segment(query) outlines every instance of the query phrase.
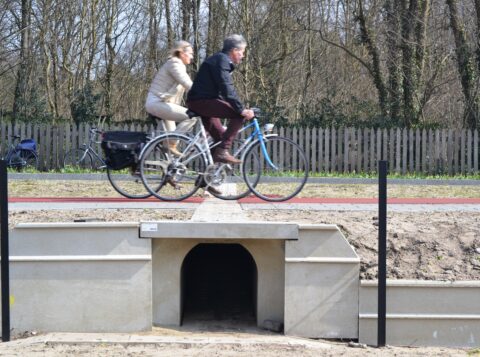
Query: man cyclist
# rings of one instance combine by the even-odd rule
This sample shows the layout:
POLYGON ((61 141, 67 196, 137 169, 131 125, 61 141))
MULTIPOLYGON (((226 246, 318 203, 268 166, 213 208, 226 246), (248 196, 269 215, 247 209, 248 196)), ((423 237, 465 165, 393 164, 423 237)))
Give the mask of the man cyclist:
POLYGON ((254 112, 250 109, 246 109, 240 100, 233 85, 232 73, 235 68, 242 60, 246 46, 246 40, 240 35, 234 34, 225 38, 222 51, 210 56, 202 63, 187 97, 187 107, 201 116, 204 127, 215 141, 220 143, 215 149, 213 155, 214 161, 232 164, 242 163, 229 153, 234 139, 245 121, 254 118, 254 112), (230 119, 226 130, 223 126, 220 118, 230 119))

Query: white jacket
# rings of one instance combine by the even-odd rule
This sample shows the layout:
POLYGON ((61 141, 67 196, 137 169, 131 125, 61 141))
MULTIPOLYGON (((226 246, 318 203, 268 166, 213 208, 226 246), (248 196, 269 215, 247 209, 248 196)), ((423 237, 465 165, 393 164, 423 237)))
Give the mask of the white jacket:
POLYGON ((177 57, 171 57, 157 72, 150 86, 149 93, 153 94, 165 102, 177 104, 180 104, 185 90, 189 90, 192 85, 192 81, 187 72, 185 64, 177 57))

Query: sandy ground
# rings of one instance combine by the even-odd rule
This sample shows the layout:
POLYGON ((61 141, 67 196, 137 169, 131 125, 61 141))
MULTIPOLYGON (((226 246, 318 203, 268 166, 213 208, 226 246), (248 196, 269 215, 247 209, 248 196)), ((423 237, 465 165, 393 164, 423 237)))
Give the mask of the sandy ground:
POLYGON ((73 343, 69 344, 46 342, 29 343, 29 339, 23 340, 20 344, 10 343, 0 344, 0 355, 5 356, 51 357, 56 356, 93 356, 97 357, 112 356, 139 356, 144 357, 153 356, 166 357, 203 356, 207 357, 220 356, 251 357, 249 356, 270 357, 288 356, 295 357, 309 357, 326 356, 331 357, 344 356, 348 357, 367 356, 397 356, 401 357, 420 356, 480 356, 480 350, 475 350, 440 348, 424 348, 392 347, 388 346, 380 349, 361 345, 354 343, 302 339, 279 336, 273 339, 269 337, 265 338, 258 334, 254 336, 239 336, 235 333, 224 334, 226 338, 210 333, 206 333, 202 335, 191 335, 189 339, 180 342, 138 343, 94 343, 73 343))
MULTIPOLYGON (((395 279, 478 280, 480 276, 480 213, 472 212, 417 212, 413 213, 389 212, 387 219, 387 239, 388 251, 387 256, 388 278, 395 279)), ((337 211, 282 211, 248 211, 249 215, 252 219, 270 221, 293 221, 301 223, 318 223, 337 224, 361 258, 361 279, 376 279, 377 272, 378 218, 375 212, 337 211)))

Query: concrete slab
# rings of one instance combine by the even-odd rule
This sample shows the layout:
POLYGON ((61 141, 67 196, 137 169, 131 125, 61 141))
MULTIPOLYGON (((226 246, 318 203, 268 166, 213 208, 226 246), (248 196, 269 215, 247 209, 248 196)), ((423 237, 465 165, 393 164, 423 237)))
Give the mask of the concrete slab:
POLYGON ((160 222, 141 222, 140 229, 140 238, 185 239, 219 239, 224 240, 229 239, 256 240, 260 239, 277 240, 294 240, 298 239, 298 224, 279 222, 274 223, 266 222, 238 222, 232 221, 228 222, 222 221, 222 225, 217 222, 169 221, 162 221, 160 222))
POLYGON ((176 334, 164 335, 151 335, 100 333, 54 333, 17 340, 2 344, 9 347, 43 344, 53 345, 58 344, 78 344, 101 345, 110 344, 133 345, 137 344, 144 345, 183 345, 188 346, 193 345, 208 345, 215 344, 220 345, 251 346, 265 345, 266 347, 271 346, 298 346, 326 350, 331 349, 332 345, 319 341, 311 340, 289 336, 275 335, 245 334, 247 333, 214 336, 191 332, 183 334, 175 333, 176 334))

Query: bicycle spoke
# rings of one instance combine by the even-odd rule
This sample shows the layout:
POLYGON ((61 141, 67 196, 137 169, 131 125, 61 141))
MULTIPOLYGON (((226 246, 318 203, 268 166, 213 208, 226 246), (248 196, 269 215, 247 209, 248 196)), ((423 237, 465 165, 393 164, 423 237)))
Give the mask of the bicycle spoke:
POLYGON ((92 169, 93 165, 93 161, 92 157, 89 152, 84 149, 75 149, 68 151, 64 158, 64 167, 76 170, 79 169, 92 169))
POLYGON ((307 159, 302 149, 291 140, 281 137, 274 136, 265 138, 265 152, 263 151, 260 141, 251 147, 245 157, 244 164, 244 178, 248 186, 258 197, 268 201, 284 201, 293 197, 299 193, 307 181, 309 168, 307 159), (290 154, 283 157, 279 157, 278 152, 287 152, 290 154), (281 150, 283 147, 285 151, 281 150))
POLYGON ((194 194, 198 188, 197 181, 199 174, 204 171, 205 167, 204 158, 198 146, 191 143, 190 139, 180 135, 174 134, 167 134, 157 138, 148 144, 144 150, 140 164, 140 168, 142 180, 148 191, 158 198, 163 200, 174 201, 182 200, 194 194), (180 157, 176 157, 169 150, 172 144, 176 144, 176 149, 181 153, 180 157))

